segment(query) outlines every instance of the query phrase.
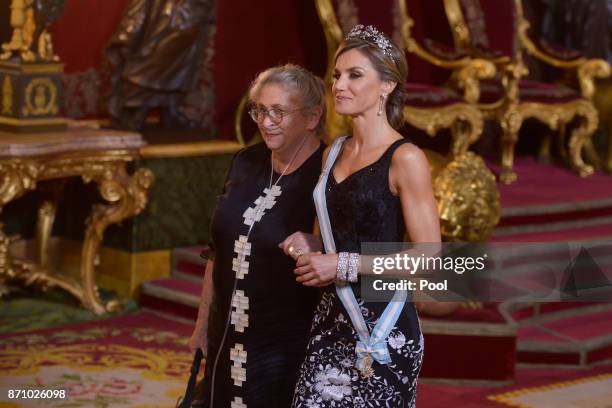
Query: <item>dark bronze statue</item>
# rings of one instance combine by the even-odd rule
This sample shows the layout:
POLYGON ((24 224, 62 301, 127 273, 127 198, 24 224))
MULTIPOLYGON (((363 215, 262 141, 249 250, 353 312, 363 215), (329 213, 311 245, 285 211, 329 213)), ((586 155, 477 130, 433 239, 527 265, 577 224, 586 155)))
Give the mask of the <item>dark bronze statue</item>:
POLYGON ((612 64, 612 0, 546 0, 548 7, 548 12, 545 18, 543 30, 546 37, 563 46, 581 51, 586 57, 607 59, 612 64))
POLYGON ((106 54, 111 70, 111 94, 107 105, 115 126, 133 129, 141 128, 147 115, 151 109, 160 108, 162 122, 166 126, 189 125, 178 109, 183 97, 196 86, 203 49, 214 12, 214 4, 212 0, 131 0, 128 5, 118 28, 107 46, 106 54))

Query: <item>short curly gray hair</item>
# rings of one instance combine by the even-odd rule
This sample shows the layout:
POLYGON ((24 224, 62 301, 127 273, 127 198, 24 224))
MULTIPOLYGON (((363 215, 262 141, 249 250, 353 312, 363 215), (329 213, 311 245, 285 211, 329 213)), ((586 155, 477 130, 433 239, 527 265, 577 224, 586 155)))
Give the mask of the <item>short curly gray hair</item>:
POLYGON ((326 98, 325 84, 321 78, 301 66, 294 64, 287 64, 270 68, 258 74, 249 87, 248 96, 249 103, 253 103, 258 98, 260 90, 266 85, 273 83, 279 84, 293 92, 299 97, 302 107, 309 108, 320 107, 322 114, 316 129, 318 133, 322 133, 325 128, 326 98))

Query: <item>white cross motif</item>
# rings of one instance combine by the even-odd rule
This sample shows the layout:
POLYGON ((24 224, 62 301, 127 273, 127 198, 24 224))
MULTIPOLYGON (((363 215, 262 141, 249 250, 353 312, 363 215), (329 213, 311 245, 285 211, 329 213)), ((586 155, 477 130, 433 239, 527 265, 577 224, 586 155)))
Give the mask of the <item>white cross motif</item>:
POLYGON ((231 404, 230 408, 247 408, 247 405, 243 403, 243 402, 242 398, 238 397, 234 397, 234 399, 231 403, 231 404))
POLYGON ((238 240, 235 240, 234 251, 235 252, 244 255, 244 257, 249 256, 251 252, 251 245, 252 244, 247 241, 247 237, 243 235, 240 235, 238 240))
POLYGON ((254 201, 255 206, 247 208, 243 214, 244 219, 244 223, 248 226, 252 225, 256 222, 260 221, 266 210, 272 209, 276 202, 276 197, 280 196, 282 192, 280 186, 275 185, 270 188, 265 188, 264 191, 265 196, 260 196, 254 201))
POLYGON ((237 256, 239 257, 233 259, 232 266, 232 270, 236 272, 237 276, 237 279, 244 279, 245 275, 248 274, 249 262, 247 261, 241 261, 240 259, 241 255, 237 256))
POLYGON ((231 322, 235 327, 236 331, 243 333, 245 328, 249 326, 249 321, 248 314, 244 313, 249 309, 249 299, 245 296, 244 291, 240 290, 236 290, 236 292, 232 299, 231 304, 232 305, 231 322))
POLYGON ((247 237, 243 235, 240 235, 238 240, 235 241, 234 250, 237 255, 232 261, 232 269, 236 274, 238 279, 244 279, 244 277, 248 272, 249 266, 249 262, 245 260, 246 256, 249 256, 251 252, 251 243, 247 242, 247 237))
POLYGON ((247 353, 242 344, 237 343, 234 348, 230 348, 230 359, 233 363, 231 370, 231 378, 233 379, 236 386, 242 386, 242 383, 246 381, 246 370, 245 366, 247 359, 247 353))

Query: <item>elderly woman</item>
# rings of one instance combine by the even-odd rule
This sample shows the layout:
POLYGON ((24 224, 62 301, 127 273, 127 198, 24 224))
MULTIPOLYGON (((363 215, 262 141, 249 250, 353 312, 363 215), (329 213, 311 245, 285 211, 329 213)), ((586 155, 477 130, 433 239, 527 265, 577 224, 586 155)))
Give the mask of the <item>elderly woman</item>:
MULTIPOLYGON (((336 113, 352 117, 352 136, 339 138, 325 152, 323 170, 314 195, 325 254, 317 253, 318 247, 304 244, 302 234, 293 234, 284 241, 284 249, 288 243, 304 253, 297 259, 297 281, 309 287, 316 286, 324 287, 325 291, 315 313, 308 349, 297 384, 293 406, 298 408, 411 407, 415 406, 417 378, 421 367, 424 346, 416 308, 405 293, 397 292, 389 304, 363 301, 359 283, 359 275, 372 274, 371 259, 361 254, 361 244, 368 242, 401 242, 406 232, 415 243, 433 243, 436 247, 440 241, 440 228, 427 159, 422 151, 396 131, 403 125, 404 90, 407 68, 404 52, 373 27, 356 26, 340 45, 336 53, 333 89, 336 113)), ((456 306, 449 304, 435 307, 451 310, 456 306)))
POLYGON ((284 254, 278 244, 287 236, 299 230, 312 231, 315 214, 312 193, 319 174, 324 146, 320 140, 324 131, 325 91, 322 80, 304 69, 293 64, 269 69, 259 74, 250 87, 249 96, 251 107, 249 114, 259 127, 264 142, 239 151, 233 159, 223 193, 218 202, 212 221, 212 232, 215 260, 207 262, 200 309, 190 344, 192 350, 201 347, 207 357, 204 380, 199 384, 195 407, 247 407, 285 408, 290 406, 299 367, 303 359, 314 309, 320 294, 315 288, 308 288, 295 281, 292 272, 296 263, 284 254))

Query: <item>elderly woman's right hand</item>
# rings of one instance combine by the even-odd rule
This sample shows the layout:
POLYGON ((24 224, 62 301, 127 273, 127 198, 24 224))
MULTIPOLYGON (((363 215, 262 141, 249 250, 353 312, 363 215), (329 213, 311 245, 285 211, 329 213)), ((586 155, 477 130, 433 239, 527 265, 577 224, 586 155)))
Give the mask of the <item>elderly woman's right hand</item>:
POLYGON ((205 356, 207 351, 207 329, 206 324, 199 319, 197 319, 194 329, 188 344, 189 348, 193 354, 197 348, 200 348, 205 356))
POLYGON ((295 259, 297 259, 300 255, 308 253, 313 253, 322 251, 322 244, 320 236, 299 231, 288 236, 284 241, 279 244, 279 246, 285 253, 287 255, 295 259))

